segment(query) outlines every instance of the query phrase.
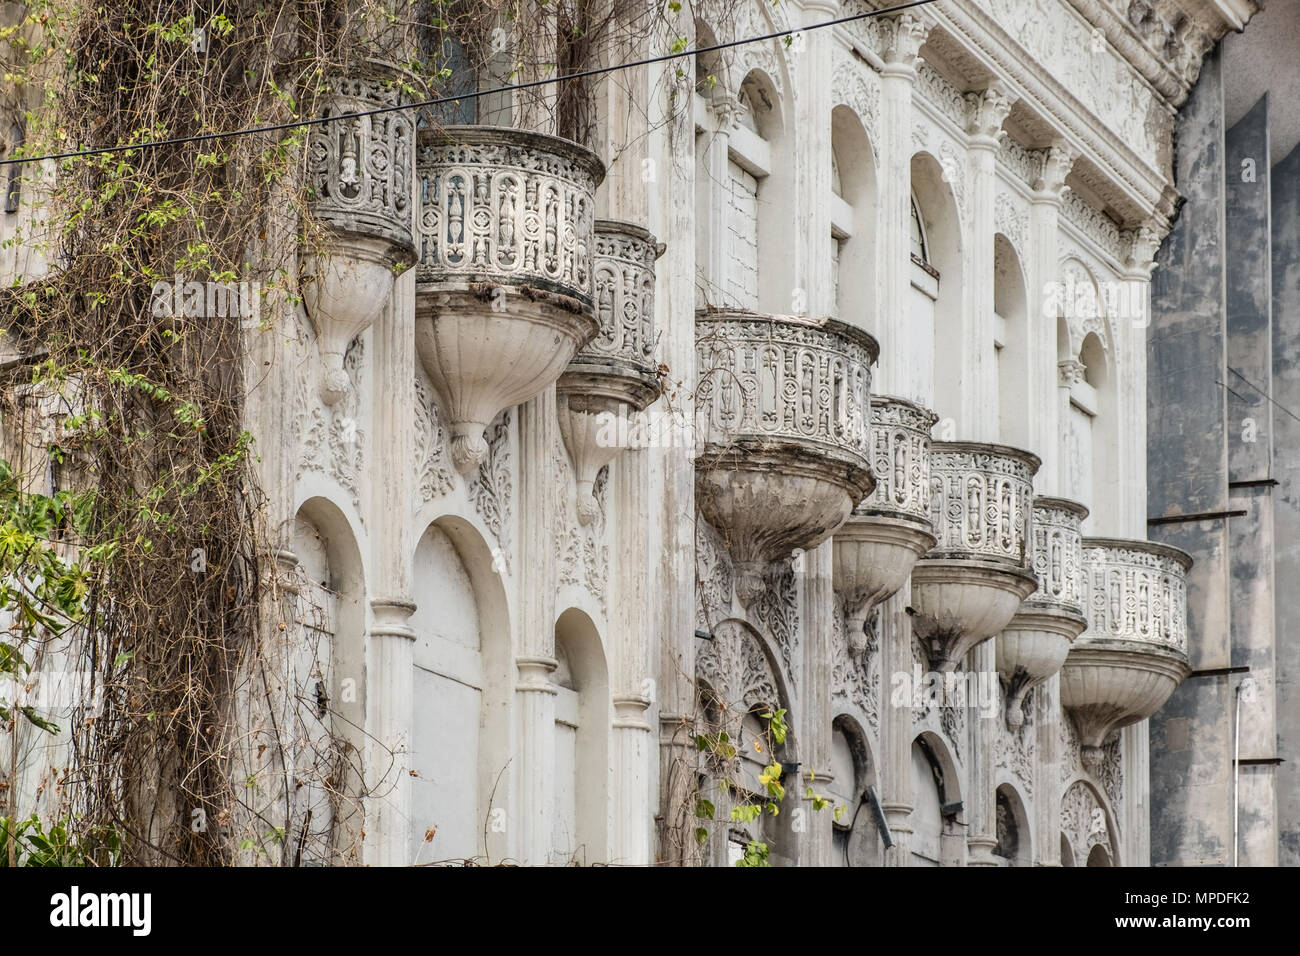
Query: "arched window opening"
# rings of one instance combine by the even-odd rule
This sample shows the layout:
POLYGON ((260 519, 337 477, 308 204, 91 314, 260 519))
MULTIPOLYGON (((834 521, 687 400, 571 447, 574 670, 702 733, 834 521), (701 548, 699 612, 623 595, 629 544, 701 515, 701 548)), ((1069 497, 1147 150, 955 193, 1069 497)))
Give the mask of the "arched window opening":
POLYGON ((464 0, 438 7, 436 14, 430 4, 428 17, 421 22, 417 30, 419 56, 427 74, 439 78, 430 93, 438 97, 465 97, 429 107, 421 112, 417 125, 512 125, 512 101, 510 92, 472 96, 468 95, 507 85, 515 68, 512 48, 497 42, 498 38, 511 35, 507 28, 483 20, 481 10, 464 0))
POLYGON ((974 344, 967 341, 963 289, 961 224, 955 195, 937 158, 927 153, 917 153, 911 160, 912 205, 911 306, 913 332, 910 337, 909 350, 914 356, 915 382, 908 397, 933 410, 940 419, 939 434, 953 439, 968 431, 973 410, 963 398, 963 383, 969 383, 969 372, 964 370, 974 344))
POLYGON ((1015 250, 1005 236, 998 234, 994 240, 994 290, 993 343, 995 360, 993 364, 998 402, 998 441, 1017 447, 1026 447, 1031 443, 1028 428, 1029 417, 1024 413, 1029 401, 1027 385, 1031 378, 1027 338, 1027 299, 1023 275, 1015 250))
POLYGON ((1093 847, 1088 856, 1086 865, 1089 867, 1108 867, 1112 866, 1111 858, 1105 847, 1099 844, 1093 847))
POLYGON ((860 728, 853 719, 842 715, 833 722, 831 749, 831 780, 826 794, 836 808, 843 807, 843 812, 832 823, 833 855, 831 865, 860 867, 879 866, 883 861, 883 852, 877 823, 865 795, 874 775, 867 746, 860 728))
POLYGON ((572 607, 561 615, 555 626, 555 651, 557 667, 550 680, 556 689, 555 710, 555 809, 553 818, 552 863, 590 864, 606 860, 608 825, 608 738, 611 721, 607 669, 599 636, 589 616, 572 607))
MULTIPOLYGON (((363 862, 362 780, 360 758, 364 744, 365 690, 354 675, 364 674, 365 634, 364 589, 360 557, 343 515, 324 499, 312 499, 294 517, 292 552, 297 559, 298 632, 292 650, 292 723, 280 728, 288 772, 294 783, 288 798, 292 801, 295 858, 301 866, 356 864, 363 862)), ((255 733, 249 743, 262 745, 255 733)))
POLYGON ((911 254, 914 263, 922 266, 929 265, 930 261, 925 234, 925 228, 914 194, 910 200, 911 226, 911 254))
POLYGON ((508 857, 513 834, 506 824, 510 803, 510 773, 509 724, 512 678, 506 603, 499 576, 492 570, 492 552, 476 529, 462 518, 445 516, 427 527, 416 548, 413 565, 413 584, 418 606, 409 623, 414 632, 413 715, 410 762, 412 862, 508 857))
POLYGON ((913 809, 911 813, 912 832, 910 844, 914 866, 941 866, 941 839, 943 831, 941 773, 931 760, 920 740, 913 743, 911 764, 913 809))
POLYGON ((1009 866, 1032 866, 1030 847, 1031 828, 1022 800, 1009 784, 1001 784, 995 792, 995 805, 997 844, 993 852, 1009 866))
POLYGON ((831 112, 831 194, 826 198, 830 210, 832 283, 831 301, 835 314, 844 321, 870 332, 876 332, 876 293, 875 270, 876 174, 872 149, 861 119, 848 106, 838 105, 831 112))

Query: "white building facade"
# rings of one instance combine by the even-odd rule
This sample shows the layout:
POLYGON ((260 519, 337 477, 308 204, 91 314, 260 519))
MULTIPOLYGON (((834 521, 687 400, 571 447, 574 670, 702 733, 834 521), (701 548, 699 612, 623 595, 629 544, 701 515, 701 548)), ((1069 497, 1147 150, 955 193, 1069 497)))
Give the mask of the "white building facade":
MULTIPOLYGON (((1207 50, 1254 11, 1248 0, 976 0, 801 30, 870 9, 860 2, 714 2, 682 8, 680 28, 694 48, 790 30, 791 35, 628 70, 592 84, 596 129, 586 146, 559 139, 553 93, 487 97, 445 130, 393 113, 355 125, 356 148, 322 128, 312 168, 338 245, 300 305, 250 339, 248 412, 282 574, 300 614, 283 639, 322 701, 319 728, 365 754, 352 814, 306 789, 297 799, 342 861, 392 866, 443 861, 727 865, 758 840, 781 865, 1146 865, 1149 861, 1149 718, 1187 674, 1186 554, 1147 540, 1147 332, 1152 261, 1175 211, 1172 126, 1207 50), (773 758, 782 764, 780 812, 731 818, 730 807, 775 802, 760 778, 773 758), (730 761, 700 750, 699 738, 725 730, 739 752, 730 761), (790 731, 772 753, 769 718, 781 711, 790 731)), ((365 78, 340 86, 338 113, 391 95, 365 78)), ((609 63, 645 55, 639 50, 608 50, 609 63)))

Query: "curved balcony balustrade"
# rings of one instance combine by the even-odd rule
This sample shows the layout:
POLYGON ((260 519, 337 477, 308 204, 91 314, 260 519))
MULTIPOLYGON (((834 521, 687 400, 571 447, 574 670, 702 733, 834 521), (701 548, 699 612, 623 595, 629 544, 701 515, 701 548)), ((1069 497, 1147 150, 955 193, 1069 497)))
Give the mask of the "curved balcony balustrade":
POLYGON ((605 173, 596 155, 569 140, 522 130, 480 126, 452 127, 421 132, 418 147, 420 260, 417 269, 416 347, 450 422, 452 461, 463 474, 476 467, 488 450, 483 431, 502 409, 531 399, 557 380, 575 354, 602 331, 593 310, 595 233, 594 194, 605 173))
POLYGON ((1113 731, 1151 716, 1190 672, 1187 653, 1186 616, 1186 576, 1193 559, 1181 550, 1149 541, 1097 538, 1085 538, 1081 544, 1086 581, 1085 604, 1087 630, 1076 639, 1061 670, 1061 701, 1074 720, 1079 733, 1085 767, 1096 767, 1105 739, 1113 731))
POLYGON ((578 517, 586 525, 597 514, 592 489, 598 473, 622 449, 607 436, 619 430, 608 426, 643 410, 657 399, 661 389, 654 355, 656 336, 654 305, 655 265, 660 249, 650 232, 630 223, 602 220, 595 224, 594 305, 601 332, 575 355, 557 381, 557 406, 561 434, 574 465, 578 489, 578 517))
POLYGON ((927 647, 932 667, 938 671, 953 671, 969 650, 1001 631, 1038 584, 1030 569, 1029 537, 1032 507, 1032 481, 1041 461, 1031 453, 1001 445, 967 442, 935 442, 931 449, 931 520, 939 542, 917 562, 912 572, 911 607, 914 631, 927 647))
POLYGON ((845 606, 849 651, 859 655, 868 644, 869 619, 875 607, 901 589, 918 559, 937 543, 930 516, 931 477, 930 473, 931 429, 937 417, 930 411, 900 398, 876 396, 871 401, 873 467, 877 483, 873 492, 856 507, 834 536, 833 583, 845 606))
POLYGON ((1085 628, 1083 591, 1084 579, 1080 525, 1089 512, 1079 503, 1058 498, 1034 498, 1031 530, 1033 571, 1037 580, 1037 589, 1023 602, 1008 626, 996 637, 996 663, 1006 690, 1006 722, 1015 731, 1024 723, 1024 696, 1060 670, 1074 640, 1085 628))
POLYGON ((336 404, 351 385, 342 364, 349 343, 374 322, 392 290, 396 273, 417 261, 413 233, 412 170, 414 159, 414 128, 411 116, 401 111, 370 115, 349 115, 413 101, 404 90, 421 81, 397 66, 369 60, 355 76, 335 79, 322 116, 346 117, 311 127, 307 141, 307 171, 313 215, 326 226, 330 235, 322 247, 302 256, 303 301, 314 326, 325 371, 320 394, 326 404, 336 404))
POLYGON ((878 345, 870 335, 839 321, 722 310, 697 312, 696 493, 698 507, 727 543, 736 567, 736 594, 747 607, 764 591, 766 565, 824 541, 874 488, 870 400, 871 368, 878 356, 878 345))

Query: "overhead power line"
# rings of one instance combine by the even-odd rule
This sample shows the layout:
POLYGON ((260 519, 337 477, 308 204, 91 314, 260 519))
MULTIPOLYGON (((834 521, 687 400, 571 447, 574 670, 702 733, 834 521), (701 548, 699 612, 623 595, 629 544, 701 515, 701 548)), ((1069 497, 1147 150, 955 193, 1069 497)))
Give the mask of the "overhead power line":
POLYGON ((182 145, 209 142, 239 136, 291 130, 362 117, 414 110, 475 99, 496 94, 528 90, 719 51, 759 42, 764 42, 898 12, 931 4, 937 0, 913 0, 909 2, 799 27, 602 67, 598 67, 574 73, 459 94, 439 97, 412 103, 382 107, 327 117, 317 117, 289 122, 124 145, 108 146, 28 157, 0 159, 0 166, 126 152, 172 145, 182 145))

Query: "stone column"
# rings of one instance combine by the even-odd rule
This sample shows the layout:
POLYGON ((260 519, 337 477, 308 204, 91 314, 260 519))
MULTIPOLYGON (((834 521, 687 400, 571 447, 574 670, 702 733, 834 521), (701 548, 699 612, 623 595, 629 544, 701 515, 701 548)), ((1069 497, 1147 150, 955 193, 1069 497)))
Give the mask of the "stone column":
MULTIPOLYGON (((1068 405, 1062 405, 1060 372, 1058 368, 1056 296, 1048 294, 1058 280, 1058 226, 1065 180, 1078 154, 1063 143, 1056 143, 1046 151, 1042 173, 1035 183, 1031 201, 1027 301, 1029 324, 1045 331, 1034 343, 1032 367, 1035 381, 1030 393, 1044 396, 1031 419, 1033 449, 1044 462, 1035 477, 1035 494, 1056 495, 1064 494, 1064 473, 1060 450, 1060 431, 1068 405)), ((1063 400, 1068 403, 1068 393, 1063 400)))
MULTIPOLYGON (((996 360, 993 349, 995 296, 994 278, 994 214, 996 179, 995 165, 1001 127, 1013 103, 1002 90, 992 87, 968 96, 971 106, 969 153, 969 194, 967 310, 963 351, 969 374, 964 377, 963 404, 976 412, 962 423, 965 430, 984 442, 998 439, 998 398, 991 366, 996 360)), ((968 802, 968 832, 969 866, 998 865, 993 853, 996 846, 995 779, 996 741, 1000 720, 977 717, 968 700, 971 729, 971 760, 968 802)), ((968 659, 976 674, 996 673, 994 640, 987 641, 975 648, 968 659)))
POLYGON ((882 25, 882 31, 891 41, 883 52, 884 66, 881 71, 880 122, 880 168, 881 196, 879 255, 877 274, 880 280, 880 370, 877 391, 925 400, 929 397, 919 395, 920 383, 910 379, 906 354, 910 322, 911 189, 910 182, 912 148, 913 97, 918 52, 932 25, 917 15, 906 13, 882 25))
POLYGON ((555 600, 556 589, 555 546, 555 453, 559 443, 554 385, 519 408, 520 513, 520 565, 529 572, 520 576, 518 597, 519 617, 516 642, 518 742, 515 758, 517 787, 516 846, 523 864, 538 865, 548 862, 552 841, 552 812, 555 759, 555 688, 549 677, 557 665, 554 648, 555 600))
POLYGON ((806 795, 810 787, 815 794, 825 795, 831 781, 832 693, 833 628, 834 598, 832 586, 833 542, 829 539, 816 548, 804 553, 799 559, 803 568, 802 597, 806 619, 802 657, 801 706, 798 725, 802 736, 797 805, 803 812, 799 857, 801 866, 831 866, 833 851, 833 814, 828 808, 817 812, 806 795))
POLYGON ((1037 762, 1035 769, 1035 789, 1033 797, 1033 819, 1030 823, 1033 833, 1034 864, 1038 866, 1060 866, 1061 802, 1062 793, 1061 776, 1061 722, 1070 719, 1060 704, 1059 677, 1058 673, 1032 691, 1034 697, 1037 762))
POLYGON ((997 441, 999 398, 996 390, 997 378, 992 372, 996 357, 993 348, 995 296, 994 258, 996 163, 1001 127, 1013 103, 1006 93, 995 86, 983 91, 966 95, 971 108, 969 125, 969 214, 966 259, 969 275, 966 285, 966 310, 964 339, 963 406, 971 411, 969 418, 963 416, 963 436, 980 441, 997 441))
POLYGON ((653 862, 652 831, 653 731, 648 712, 657 693, 651 658, 654 612, 644 570, 649 552, 648 540, 650 505, 648 452, 641 450, 623 450, 612 464, 614 497, 617 503, 613 565, 615 571, 609 639, 615 650, 615 677, 611 685, 614 709, 613 738, 613 829, 610 854, 613 863, 644 865, 653 862))
MULTIPOLYGON (((400 866, 409 862, 410 781, 408 772, 413 716, 414 633, 406 623, 416 608, 411 598, 412 506, 415 497, 409 469, 398 467, 377 472, 372 478, 369 500, 371 534, 371 579, 368 583, 372 616, 367 652, 366 722, 373 755, 367 766, 371 774, 384 768, 386 776, 371 790, 384 795, 368 802, 364 858, 369 865, 400 866)), ((398 278, 392 294, 372 332, 374 351, 370 433, 374 438, 374 460, 403 463, 413 460, 414 422, 414 317, 415 277, 413 270, 398 278)))
MULTIPOLYGON (((917 15, 903 13, 885 31, 893 40, 884 52, 881 76, 880 159, 881 204, 879 253, 881 354, 876 392, 919 398, 920 384, 909 372, 906 354, 910 326, 911 178, 913 95, 918 52, 931 26, 917 15)), ((911 746, 914 734, 911 701, 895 708, 890 700, 890 674, 912 671, 911 622, 905 611, 911 600, 909 583, 880 608, 880 745, 878 783, 883 809, 896 845, 884 854, 885 866, 910 866, 911 746)))
POLYGON ((652 66, 650 88, 665 90, 652 104, 650 143, 655 172, 648 228, 667 240, 667 249, 657 264, 656 299, 660 336, 659 359, 667 368, 667 391, 658 408, 665 414, 672 413, 672 428, 655 431, 668 440, 649 450, 651 527, 648 554, 654 579, 653 629, 657 640, 657 718, 659 722, 658 837, 657 859, 668 864, 688 864, 696 859, 692 794, 696 762, 693 735, 695 653, 695 523, 693 410, 689 401, 695 378, 696 227, 695 190, 696 161, 694 119, 688 106, 694 93, 691 77, 676 77, 676 63, 652 66))

